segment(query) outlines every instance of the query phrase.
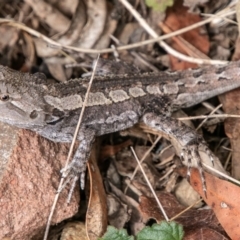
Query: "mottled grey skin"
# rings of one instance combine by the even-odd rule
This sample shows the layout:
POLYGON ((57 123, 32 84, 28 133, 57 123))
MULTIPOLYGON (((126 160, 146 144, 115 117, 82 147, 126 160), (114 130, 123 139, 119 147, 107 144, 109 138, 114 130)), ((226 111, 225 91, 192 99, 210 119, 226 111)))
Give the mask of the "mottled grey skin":
MULTIPOLYGON (((201 160, 197 152, 199 146, 204 145, 204 141, 191 129, 184 125, 179 126, 179 122, 171 117, 171 111, 184 107, 189 107, 209 98, 236 88, 240 86, 240 62, 234 62, 227 65, 218 67, 214 66, 198 69, 179 72, 163 72, 155 74, 117 75, 96 77, 93 83, 78 136, 80 143, 71 163, 64 172, 64 176, 71 179, 85 172, 91 146, 96 136, 114 132, 128 128, 141 121, 153 128, 169 135, 171 141, 178 141, 182 148, 183 156, 189 165, 192 157, 197 158, 197 164, 203 180, 204 190, 205 186, 202 170, 201 160)), ((47 84, 45 76, 39 73, 33 75, 19 72, 0 66, 0 121, 22 128, 32 130, 49 139, 56 142, 71 142, 88 85, 89 79, 74 79, 64 83, 47 84)))

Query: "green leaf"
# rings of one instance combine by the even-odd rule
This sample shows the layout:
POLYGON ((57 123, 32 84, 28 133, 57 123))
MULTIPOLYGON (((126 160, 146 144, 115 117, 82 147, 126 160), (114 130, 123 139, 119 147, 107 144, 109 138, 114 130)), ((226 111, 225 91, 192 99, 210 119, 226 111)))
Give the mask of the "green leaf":
POLYGON ((102 238, 99 238, 99 240, 133 240, 135 239, 131 236, 128 236, 127 231, 124 229, 119 230, 111 226, 108 226, 107 231, 102 238))
POLYGON ((137 240, 179 240, 183 239, 183 237, 184 233, 183 228, 181 225, 174 222, 168 222, 164 221, 159 224, 154 224, 150 227, 146 227, 140 231, 137 235, 137 240))
POLYGON ((153 9, 153 10, 161 12, 165 12, 166 8, 172 6, 174 2, 174 0, 145 0, 145 2, 148 7, 153 9))

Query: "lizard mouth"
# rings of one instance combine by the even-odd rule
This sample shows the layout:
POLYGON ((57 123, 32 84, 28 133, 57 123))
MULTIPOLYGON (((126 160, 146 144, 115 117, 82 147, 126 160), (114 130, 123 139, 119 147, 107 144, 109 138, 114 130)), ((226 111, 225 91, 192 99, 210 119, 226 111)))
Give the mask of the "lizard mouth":
POLYGON ((62 121, 63 117, 52 116, 52 115, 47 114, 45 117, 45 122, 49 125, 54 125, 59 122, 62 121))
POLYGON ((21 117, 26 116, 26 112, 14 104, 10 103, 7 103, 7 106, 5 107, 7 107, 9 112, 17 113, 17 114, 21 116, 21 117))

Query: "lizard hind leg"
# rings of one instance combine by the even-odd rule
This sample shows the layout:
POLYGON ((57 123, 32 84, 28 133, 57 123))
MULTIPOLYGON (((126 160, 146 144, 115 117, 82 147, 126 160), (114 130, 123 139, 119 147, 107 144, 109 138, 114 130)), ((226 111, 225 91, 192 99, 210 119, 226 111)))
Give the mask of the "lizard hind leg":
POLYGON ((183 161, 181 162, 188 167, 187 177, 189 180, 191 173, 191 168, 192 166, 197 168, 199 172, 202 184, 202 188, 206 197, 206 184, 203 169, 203 164, 204 159, 202 159, 199 153, 200 151, 205 150, 212 162, 213 158, 210 151, 207 147, 205 142, 201 136, 200 136, 192 129, 178 120, 161 114, 157 115, 158 114, 152 112, 148 112, 143 115, 142 119, 145 124, 154 129, 163 133, 171 142, 175 148, 177 153, 183 161))
MULTIPOLYGON (((203 169, 201 157, 199 154, 198 146, 196 145, 190 145, 186 148, 183 148, 182 151, 183 151, 181 154, 181 159, 183 163, 186 162, 187 164, 187 179, 190 183, 191 172, 191 168, 193 164, 191 160, 195 160, 197 165, 202 184, 202 188, 205 196, 207 199, 207 190, 205 178, 203 169)), ((204 148, 205 150, 205 147, 204 148)))

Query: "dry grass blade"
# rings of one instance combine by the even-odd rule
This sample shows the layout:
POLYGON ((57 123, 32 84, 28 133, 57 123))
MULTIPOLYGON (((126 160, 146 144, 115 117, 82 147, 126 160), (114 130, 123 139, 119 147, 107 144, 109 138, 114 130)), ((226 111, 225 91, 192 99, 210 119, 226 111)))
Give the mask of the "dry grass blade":
POLYGON ((240 118, 240 115, 226 114, 214 114, 210 115, 202 115, 191 117, 181 117, 177 119, 179 120, 191 120, 202 119, 217 118, 240 118))
MULTIPOLYGON (((184 28, 165 35, 163 36, 158 37, 158 36, 153 39, 151 39, 135 43, 122 46, 116 47, 116 49, 108 48, 99 50, 95 49, 78 48, 76 47, 68 46, 64 46, 33 29, 28 27, 23 24, 22 23, 7 19, 1 19, 0 17, 0 24, 5 24, 22 30, 25 31, 33 36, 42 39, 50 45, 48 46, 55 48, 59 48, 63 50, 71 50, 76 52, 89 53, 101 54, 102 53, 110 53, 115 51, 119 51, 131 49, 146 45, 160 41, 165 40, 196 28, 206 24, 217 18, 222 18, 235 14, 235 10, 228 9, 228 11, 215 14, 215 15, 208 18, 198 23, 190 25, 190 26, 184 28)), ((226 61, 214 60, 209 60, 211 64, 224 64, 228 62, 226 61)))
MULTIPOLYGON (((146 151, 144 155, 140 161, 140 164, 145 160, 148 155, 152 150, 161 138, 161 136, 158 136, 158 137, 152 145, 148 150, 149 151, 146 151)), ((139 168, 139 166, 137 166, 134 171, 130 179, 131 182, 134 178, 139 168)), ((124 191, 124 193, 126 193, 128 188, 128 186, 127 186, 124 191)))
POLYGON ((209 118, 209 116, 213 115, 213 113, 215 113, 218 109, 222 107, 222 104, 219 104, 216 108, 211 111, 208 117, 203 120, 198 126, 196 129, 197 132, 209 118))
POLYGON ((194 203, 179 213, 170 219, 169 221, 173 221, 186 212, 190 209, 194 207, 196 205, 202 201, 202 199, 200 199, 194 203))
MULTIPOLYGON (((98 56, 94 66, 93 71, 86 94, 86 95, 80 114, 79 119, 72 141, 69 151, 65 166, 64 168, 66 168, 69 163, 71 157, 73 152, 74 145, 76 141, 79 130, 82 120, 84 112, 88 99, 88 98, 93 80, 94 79, 94 75, 96 71, 97 64, 99 59, 99 54, 98 56)), ((55 198, 50 212, 46 227, 43 240, 47 240, 48 235, 50 227, 51 221, 54 211, 56 205, 59 197, 60 192, 61 192, 64 179, 65 178, 61 178, 55 198)), ((69 198, 68 199, 69 201, 69 198)))
MULTIPOLYGON (((203 59, 193 58, 185 55, 179 52, 178 52, 172 48, 164 42, 162 41, 158 41, 159 45, 167 52, 172 55, 184 61, 199 64, 221 64, 228 63, 225 61, 216 61, 208 59, 203 59)), ((158 38, 158 37, 157 33, 153 30, 139 13, 133 8, 131 4, 127 3, 129 2, 125 0, 119 0, 131 13, 136 19, 141 26, 146 30, 148 34, 154 38, 158 38)))
POLYGON ((131 147, 130 147, 133 154, 138 164, 139 168, 140 168, 147 183, 157 203, 166 221, 169 221, 169 219, 164 209, 163 208, 162 204, 160 202, 153 188, 144 171, 144 169, 143 169, 141 164, 133 148, 131 147))
POLYGON ((205 167, 214 172, 218 174, 216 175, 220 175, 224 178, 230 181, 235 183, 240 186, 240 181, 237 181, 239 180, 233 178, 228 175, 225 174, 210 166, 204 163, 203 162, 204 167, 205 167))

